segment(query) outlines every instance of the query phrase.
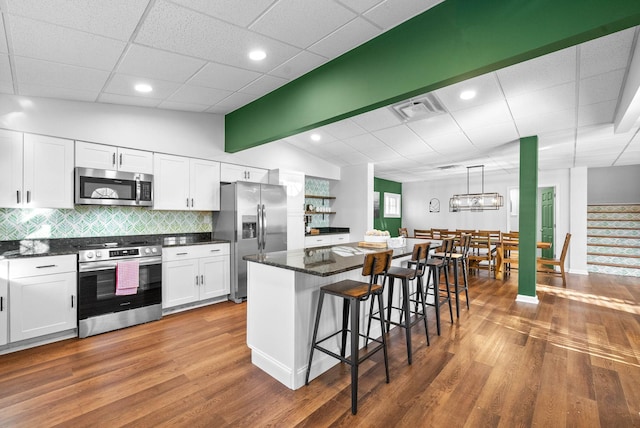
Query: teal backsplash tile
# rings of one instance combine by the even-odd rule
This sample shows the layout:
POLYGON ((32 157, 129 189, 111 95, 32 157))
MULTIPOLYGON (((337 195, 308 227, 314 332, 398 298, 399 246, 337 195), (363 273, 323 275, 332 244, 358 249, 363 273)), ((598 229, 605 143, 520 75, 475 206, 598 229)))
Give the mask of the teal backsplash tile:
MULTIPOLYGON (((305 194, 317 196, 330 196, 330 181, 322 179, 306 177, 305 180, 305 194)), ((311 220, 309 224, 312 227, 330 227, 330 222, 329 215, 315 214, 311 216, 311 220)), ((305 198, 305 206, 308 204, 312 204, 315 206, 321 205, 322 201, 317 199, 309 198, 305 198)))
POLYGON ((139 235, 145 234, 188 233, 212 232, 211 212, 185 211, 157 211, 133 207, 76 206, 73 210, 41 209, 0 209, 0 240, 41 239, 52 239, 82 237, 139 235))

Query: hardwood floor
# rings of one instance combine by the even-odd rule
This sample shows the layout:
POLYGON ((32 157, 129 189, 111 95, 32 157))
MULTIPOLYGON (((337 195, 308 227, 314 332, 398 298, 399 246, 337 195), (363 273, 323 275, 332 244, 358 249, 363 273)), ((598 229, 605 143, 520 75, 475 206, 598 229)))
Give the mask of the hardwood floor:
POLYGON ((358 415, 350 415, 350 378, 348 368, 340 364, 297 391, 291 391, 252 365, 245 341, 246 305, 228 302, 165 317, 159 321, 85 339, 72 339, 0 357, 0 427, 39 427, 60 426, 85 427, 230 426, 382 426, 505 427, 528 426, 553 427, 640 427, 640 282, 638 278, 592 274, 588 276, 568 275, 567 288, 562 288, 560 279, 539 277, 539 305, 516 303, 517 275, 513 274, 504 282, 492 281, 484 273, 470 278, 471 310, 462 305, 460 317, 453 325, 444 317, 442 336, 436 336, 433 312, 428 312, 432 346, 427 347, 424 332, 414 326, 412 339, 414 346, 413 365, 407 366, 403 332, 393 331, 389 334, 391 383, 385 384, 381 353, 361 365, 358 415))

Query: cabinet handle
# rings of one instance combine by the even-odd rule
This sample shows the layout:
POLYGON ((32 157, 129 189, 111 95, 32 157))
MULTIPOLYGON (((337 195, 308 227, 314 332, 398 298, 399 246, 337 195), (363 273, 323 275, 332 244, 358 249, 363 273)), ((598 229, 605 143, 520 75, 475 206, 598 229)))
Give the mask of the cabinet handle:
POLYGON ((199 280, 198 275, 195 276, 195 281, 197 287, 199 284, 199 280))
POLYGON ((27 198, 27 201, 25 202, 30 203, 31 201, 31 191, 27 190, 26 194, 27 198))
POLYGON ((2 296, 0 296, 0 312, 4 311, 4 297, 2 296))
POLYGON ((194 200, 195 199, 191 198, 191 207, 194 207, 194 200))
POLYGON ((115 168, 116 162, 116 154, 114 151, 112 154, 112 164, 115 168))
POLYGON ((210 252, 218 252, 222 250, 219 249, 214 249, 210 250, 210 252))
POLYGON ((186 198, 186 206, 189 207, 189 198, 186 198))
POLYGON ((247 171, 246 175, 247 173, 247 178, 250 179, 250 171, 247 171))
POLYGON ((71 308, 74 308, 74 295, 71 295, 71 308))
POLYGON ((51 265, 45 265, 37 266, 35 267, 39 269, 42 268, 50 268, 57 267, 57 265, 53 264, 51 265))
POLYGON ((204 285, 204 276, 202 275, 200 275, 201 285, 204 285))
POLYGON ((119 165, 122 166, 123 159, 123 155, 121 154, 119 154, 119 165))
POLYGON ((21 201, 20 194, 20 190, 17 190, 17 203, 19 204, 21 201))
POLYGON ((181 253, 176 253, 176 255, 188 255, 188 252, 183 252, 181 253))

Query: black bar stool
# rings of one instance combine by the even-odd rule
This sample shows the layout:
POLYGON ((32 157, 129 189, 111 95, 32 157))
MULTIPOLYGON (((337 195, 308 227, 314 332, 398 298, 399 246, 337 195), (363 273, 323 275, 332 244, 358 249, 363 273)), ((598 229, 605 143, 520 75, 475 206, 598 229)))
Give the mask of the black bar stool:
POLYGON ((308 385, 311 366, 315 349, 325 353, 351 366, 351 385, 352 413, 356 414, 357 408, 358 365, 378 351, 383 349, 386 375, 386 382, 389 383, 389 375, 387 349, 384 327, 384 318, 382 294, 393 254, 392 250, 382 251, 365 255, 362 276, 369 276, 369 283, 353 280, 346 280, 321 286, 308 365, 306 373, 305 384, 308 385), (343 310, 342 329, 317 341, 318 328, 325 294, 333 295, 343 299, 343 310), (380 322, 382 335, 380 339, 375 339, 360 333, 359 324, 361 303, 367 301, 371 295, 372 300, 377 297, 380 316, 380 322), (340 355, 319 345, 323 342, 341 333, 342 339, 340 355), (366 351, 363 355, 359 355, 359 341, 360 337, 366 338, 366 346, 369 340, 378 343, 376 347, 366 351), (345 359, 346 338, 350 332, 351 348, 350 356, 345 359), (382 275, 382 284, 377 284, 379 275, 382 275), (350 320, 351 324, 349 330, 349 312, 351 312, 350 320))
MULTIPOLYGON (((469 309, 468 282, 468 257, 471 240, 471 234, 462 234, 460 238, 460 252, 456 253, 452 252, 450 261, 453 265, 454 277, 454 294, 456 301, 456 314, 459 319, 459 298, 461 291, 465 291, 467 309, 469 309), (463 284, 459 285, 459 274, 458 265, 461 268, 463 276, 463 284)), ((433 254, 433 258, 445 258, 446 254, 443 252, 438 252, 433 254)))
MULTIPOLYGON (((425 297, 422 279, 426 270, 425 267, 430 246, 429 242, 414 245, 411 259, 409 260, 407 268, 399 267, 391 267, 387 275, 389 279, 388 288, 386 324, 388 333, 390 324, 398 326, 405 329, 408 363, 412 363, 411 327, 423 320, 424 323, 427 345, 429 345, 429 339, 424 296, 425 297), (394 279, 399 279, 401 282, 401 307, 393 306, 394 279), (409 281, 416 280, 416 287, 415 300, 411 300, 411 291, 409 288, 409 281), (391 321, 391 310, 400 310, 400 315, 399 322, 391 321), (411 310, 411 303, 415 303, 415 309, 411 310), (416 316, 411 321, 411 315, 416 316)), ((371 323, 371 318, 378 319, 374 313, 369 320, 369 328, 371 323)), ((373 314, 373 301, 369 312, 373 314)))
POLYGON ((453 324, 453 318, 450 291, 448 268, 453 250, 454 242, 454 238, 447 238, 442 240, 442 247, 443 257, 439 258, 431 258, 427 260, 426 264, 429 269, 425 301, 426 305, 434 306, 436 315, 437 334, 441 335, 440 320, 440 306, 447 303, 449 307, 451 321, 453 324), (439 280, 442 272, 444 273, 445 279, 444 287, 442 287, 439 280), (433 302, 429 302, 429 296, 433 296, 433 302))

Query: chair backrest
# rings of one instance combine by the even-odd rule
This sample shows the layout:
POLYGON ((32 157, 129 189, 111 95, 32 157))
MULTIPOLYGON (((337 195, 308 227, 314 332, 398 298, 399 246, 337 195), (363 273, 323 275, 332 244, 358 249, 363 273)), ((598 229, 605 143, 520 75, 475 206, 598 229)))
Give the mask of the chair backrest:
POLYGON ((412 255, 410 261, 415 263, 415 271, 413 279, 423 275, 425 271, 426 261, 427 260, 430 248, 430 242, 414 244, 412 255))
POLYGON ((444 261, 444 265, 448 265, 451 259, 454 247, 454 243, 455 239, 453 238, 444 238, 442 241, 441 252, 443 252, 445 256, 441 259, 444 261))
POLYGON ((518 241, 519 239, 519 232, 505 232, 503 233, 502 234, 502 240, 505 241, 518 241))
POLYGON ((497 242, 501 239, 502 232, 499 230, 482 230, 482 232, 487 233, 490 237, 492 241, 497 242))
POLYGON ((571 233, 567 233, 565 237, 565 238, 560 258, 561 261, 564 265, 564 263, 568 250, 571 237, 571 233))
POLYGON ((434 239, 442 239, 448 237, 452 232, 447 229, 437 228, 432 228, 431 230, 434 239))
POLYGON ((408 237, 408 232, 407 228, 398 228, 399 236, 408 237))
POLYGON ((519 240, 509 239, 503 239, 500 243, 501 250, 503 255, 503 263, 518 263, 519 240))
POLYGON ((387 276, 387 272, 391 264, 393 253, 392 249, 384 251, 371 253, 365 255, 362 273, 363 276, 369 276, 369 283, 367 293, 362 298, 362 300, 366 300, 371 294, 372 285, 378 283, 378 278, 381 274, 383 277, 382 284, 384 288, 387 276))
POLYGON ((469 251, 471 242, 472 235, 470 234, 462 233, 460 239, 460 252, 464 258, 467 258, 468 256, 469 251))
POLYGON ((414 236, 415 238, 428 239, 433 239, 433 235, 431 229, 414 229, 414 236))
POLYGON ((475 232, 472 236, 472 240, 470 246, 472 251, 475 256, 486 256, 482 259, 491 260, 491 243, 492 239, 489 231, 479 231, 481 230, 475 232))

